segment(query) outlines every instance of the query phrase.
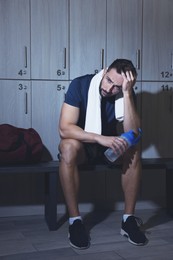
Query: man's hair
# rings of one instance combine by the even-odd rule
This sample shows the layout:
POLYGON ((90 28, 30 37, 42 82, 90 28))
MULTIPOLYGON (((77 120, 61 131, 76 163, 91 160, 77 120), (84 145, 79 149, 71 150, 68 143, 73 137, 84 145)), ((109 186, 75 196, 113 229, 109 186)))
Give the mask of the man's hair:
POLYGON ((110 71, 112 69, 116 69, 117 73, 120 74, 123 72, 124 73, 128 72, 126 71, 131 71, 133 75, 136 79, 137 75, 137 73, 136 69, 131 61, 126 59, 115 59, 117 60, 113 61, 113 63, 109 66, 107 71, 110 71))

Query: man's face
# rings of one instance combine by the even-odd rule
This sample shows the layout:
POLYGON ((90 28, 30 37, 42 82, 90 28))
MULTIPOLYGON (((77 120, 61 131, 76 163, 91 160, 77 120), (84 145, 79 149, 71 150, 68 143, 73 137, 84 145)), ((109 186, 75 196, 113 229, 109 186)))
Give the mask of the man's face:
POLYGON ((100 86, 100 95, 103 97, 110 97, 115 95, 121 91, 122 89, 123 78, 122 75, 117 73, 116 69, 111 69, 108 73, 106 70, 101 81, 100 86))

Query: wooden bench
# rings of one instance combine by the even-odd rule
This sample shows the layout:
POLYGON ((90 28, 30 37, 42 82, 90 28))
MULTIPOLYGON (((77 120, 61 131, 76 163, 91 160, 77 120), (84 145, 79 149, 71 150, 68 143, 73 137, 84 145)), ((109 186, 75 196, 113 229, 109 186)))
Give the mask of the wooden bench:
MULTIPOLYGON (((23 173, 21 174, 30 173, 43 173, 45 177, 45 219, 48 226, 49 230, 57 230, 58 226, 57 219, 57 189, 58 177, 59 161, 51 161, 49 162, 43 162, 35 164, 13 165, 8 165, 0 166, 0 173, 12 174, 23 173)), ((143 169, 165 169, 166 173, 166 207, 169 214, 173 215, 173 159, 164 159, 158 158, 160 159, 142 159, 142 165, 143 169)), ((87 170, 95 170, 99 171, 100 170, 113 169, 116 167, 120 168, 122 165, 110 166, 105 164, 103 165, 96 165, 88 168, 87 170)))

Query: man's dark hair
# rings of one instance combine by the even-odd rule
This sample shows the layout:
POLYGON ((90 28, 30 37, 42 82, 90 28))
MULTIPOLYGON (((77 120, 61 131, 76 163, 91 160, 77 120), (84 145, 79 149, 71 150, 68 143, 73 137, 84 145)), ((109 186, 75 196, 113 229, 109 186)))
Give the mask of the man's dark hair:
POLYGON ((117 73, 120 74, 123 72, 126 73, 127 71, 131 71, 133 75, 136 79, 137 75, 137 73, 136 69, 131 61, 126 59, 117 59, 109 66, 107 71, 110 71, 112 69, 116 69, 117 73))

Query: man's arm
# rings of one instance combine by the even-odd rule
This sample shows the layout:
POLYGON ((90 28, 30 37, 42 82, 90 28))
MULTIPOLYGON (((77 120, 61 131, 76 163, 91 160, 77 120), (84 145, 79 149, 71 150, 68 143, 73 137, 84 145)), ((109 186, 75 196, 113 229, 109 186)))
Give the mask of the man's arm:
POLYGON ((140 126, 140 119, 138 114, 136 108, 134 101, 133 94, 133 87, 135 83, 136 79, 133 76, 131 72, 126 72, 126 76, 123 72, 122 74, 123 78, 124 79, 122 88, 124 100, 124 124, 123 122, 125 132, 131 130, 131 129, 135 131, 134 132, 138 133, 138 129, 140 126))
POLYGON ((74 139, 78 140, 82 142, 88 142, 92 143, 96 142, 95 137, 96 139, 97 134, 92 133, 88 133, 78 126, 77 125, 78 120, 79 116, 79 108, 72 106, 68 104, 64 103, 62 107, 60 118, 59 126, 59 130, 61 138, 66 139, 74 139))
POLYGON ((113 136, 105 136, 93 133, 90 133, 85 131, 77 125, 78 120, 79 116, 79 108, 64 103, 62 107, 59 124, 59 128, 60 136, 63 139, 74 139, 83 142, 93 143, 97 143, 101 145, 106 147, 110 147, 115 150, 118 149, 122 149, 122 147, 126 147, 126 142, 121 138, 113 136))

